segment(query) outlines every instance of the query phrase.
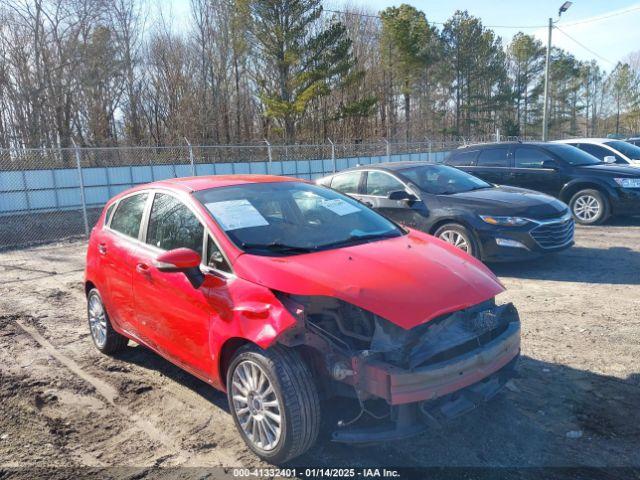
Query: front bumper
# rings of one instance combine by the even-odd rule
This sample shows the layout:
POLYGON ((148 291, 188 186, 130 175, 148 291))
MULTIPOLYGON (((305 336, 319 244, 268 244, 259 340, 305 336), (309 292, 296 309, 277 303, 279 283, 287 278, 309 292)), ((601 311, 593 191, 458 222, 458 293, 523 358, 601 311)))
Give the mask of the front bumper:
POLYGON ((375 397, 382 398, 392 405, 416 402, 435 399, 473 384, 501 369, 518 355, 520 348, 520 322, 511 322, 502 334, 484 346, 453 359, 413 370, 406 370, 381 361, 370 361, 356 362, 355 367, 359 373, 360 381, 357 387, 375 397))
POLYGON ((560 218, 542 221, 534 221, 533 225, 526 225, 522 227, 492 227, 485 225, 478 225, 476 230, 480 244, 481 255, 483 260, 489 262, 496 262, 525 260, 539 257, 546 254, 562 251, 571 247, 574 243, 575 224, 570 214, 560 218), (521 247, 502 246, 498 243, 498 239, 511 240, 520 243, 521 247))
POLYGON ((332 440, 337 442, 354 444, 361 443, 372 443, 394 441, 415 436, 425 431, 432 426, 440 426, 442 422, 461 416, 473 410, 495 397, 510 379, 518 376, 516 368, 519 357, 519 353, 501 368, 485 378, 465 388, 433 400, 425 400, 420 402, 404 404, 396 406, 390 419, 384 423, 371 427, 359 427, 345 428, 334 431, 332 435, 332 440))
POLYGON ((359 356, 351 358, 354 375, 345 381, 353 385, 361 399, 384 399, 390 406, 390 419, 381 424, 370 427, 353 427, 337 429, 333 434, 333 440, 346 443, 362 443, 395 440, 415 435, 425 430, 429 424, 444 419, 452 418, 467 412, 493 397, 509 379, 515 376, 515 366, 520 353, 520 323, 517 314, 512 317, 502 332, 491 340, 474 349, 446 360, 411 369, 396 366, 381 360, 359 356))
POLYGON ((612 213, 615 215, 640 215, 640 189, 630 189, 617 187, 615 190, 616 195, 611 197, 611 201, 612 213))

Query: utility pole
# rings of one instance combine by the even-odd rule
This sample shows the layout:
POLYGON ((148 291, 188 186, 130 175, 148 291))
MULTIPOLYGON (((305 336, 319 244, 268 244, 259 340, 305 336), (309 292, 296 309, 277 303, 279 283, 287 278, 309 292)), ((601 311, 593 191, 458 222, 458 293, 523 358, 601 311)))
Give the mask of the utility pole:
MULTIPOLYGON (((542 141, 548 141, 548 127, 549 105, 549 101, 548 97, 549 89, 550 63, 552 40, 552 33, 554 22, 552 18, 549 18, 548 31, 548 39, 546 55, 545 72, 544 95, 543 114, 542 137, 542 141)), ((558 20, 561 16, 565 12, 571 7, 572 3, 571 1, 565 1, 558 10, 558 20)))
POLYGON ((545 72, 544 94, 543 115, 542 142, 548 141, 548 105, 549 101, 548 99, 550 68, 550 62, 552 39, 553 19, 549 17, 548 34, 548 39, 546 55, 545 72))

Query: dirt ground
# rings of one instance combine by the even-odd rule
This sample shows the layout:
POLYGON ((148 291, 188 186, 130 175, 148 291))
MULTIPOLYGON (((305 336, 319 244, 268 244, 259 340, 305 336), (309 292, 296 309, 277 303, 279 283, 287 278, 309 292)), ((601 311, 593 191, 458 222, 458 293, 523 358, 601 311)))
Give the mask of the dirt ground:
MULTIPOLYGON (((329 424, 315 448, 292 464, 336 467, 357 466, 516 467, 603 467, 607 478, 630 478, 610 467, 640 467, 640 218, 577 230, 575 248, 536 262, 491 266, 508 288, 498 299, 516 303, 523 324, 521 377, 490 404, 411 440, 362 448, 346 447, 328 441, 329 424)), ((17 467, 61 468, 47 471, 47 476, 86 474, 86 467, 124 467, 108 471, 115 476, 141 478, 159 471, 154 467, 269 467, 248 451, 236 431, 227 409, 225 396, 144 348, 133 345, 113 359, 99 353, 92 344, 86 323, 82 278, 85 244, 71 243, 0 254, 0 479, 4 473, 34 477, 17 467)))

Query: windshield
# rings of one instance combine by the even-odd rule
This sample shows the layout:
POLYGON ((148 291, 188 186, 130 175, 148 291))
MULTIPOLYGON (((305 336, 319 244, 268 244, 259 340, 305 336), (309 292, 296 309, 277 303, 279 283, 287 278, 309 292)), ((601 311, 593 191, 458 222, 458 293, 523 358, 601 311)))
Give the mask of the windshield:
POLYGON ((604 144, 613 148, 627 157, 632 160, 640 160, 640 147, 623 141, 609 141, 604 144))
POLYGON ((391 222, 353 199, 327 188, 299 182, 274 182, 237 185, 201 191, 193 194, 207 209, 233 242, 240 248, 250 253, 261 255, 290 255, 346 246, 403 235, 403 231, 391 222))
POLYGON ((440 195, 444 195, 460 193, 487 188, 493 188, 491 184, 455 168, 442 165, 425 165, 399 170, 400 174, 408 179, 425 192, 440 195))
POLYGON ((591 155, 576 147, 565 144, 546 144, 544 148, 553 153, 570 165, 575 166, 597 165, 602 163, 599 159, 591 155))

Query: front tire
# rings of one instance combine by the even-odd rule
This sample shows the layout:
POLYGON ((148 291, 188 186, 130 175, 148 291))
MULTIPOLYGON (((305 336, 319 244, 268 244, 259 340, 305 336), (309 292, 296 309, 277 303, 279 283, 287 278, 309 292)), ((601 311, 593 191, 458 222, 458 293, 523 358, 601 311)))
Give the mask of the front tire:
POLYGON ((444 241, 453 245, 472 256, 479 258, 479 249, 477 246, 472 233, 465 227, 457 223, 448 223, 439 227, 434 234, 434 236, 444 241))
POLYGON ((128 339, 114 330, 107 313, 98 290, 93 288, 87 296, 87 309, 89 326, 92 339, 97 349, 101 352, 107 354, 112 354, 122 350, 128 345, 128 339))
POLYGON ((318 435, 320 420, 320 407, 318 394, 311 372, 304 361, 296 351, 279 345, 263 350, 253 345, 248 345, 239 350, 227 371, 227 390, 229 405, 235 424, 243 439, 250 449, 263 459, 276 464, 283 463, 306 452, 314 443, 318 435))
POLYGON ((608 199, 600 191, 593 189, 586 189, 578 192, 572 197, 569 204, 573 215, 577 223, 584 225, 595 225, 603 223, 608 217, 610 211, 608 199))

